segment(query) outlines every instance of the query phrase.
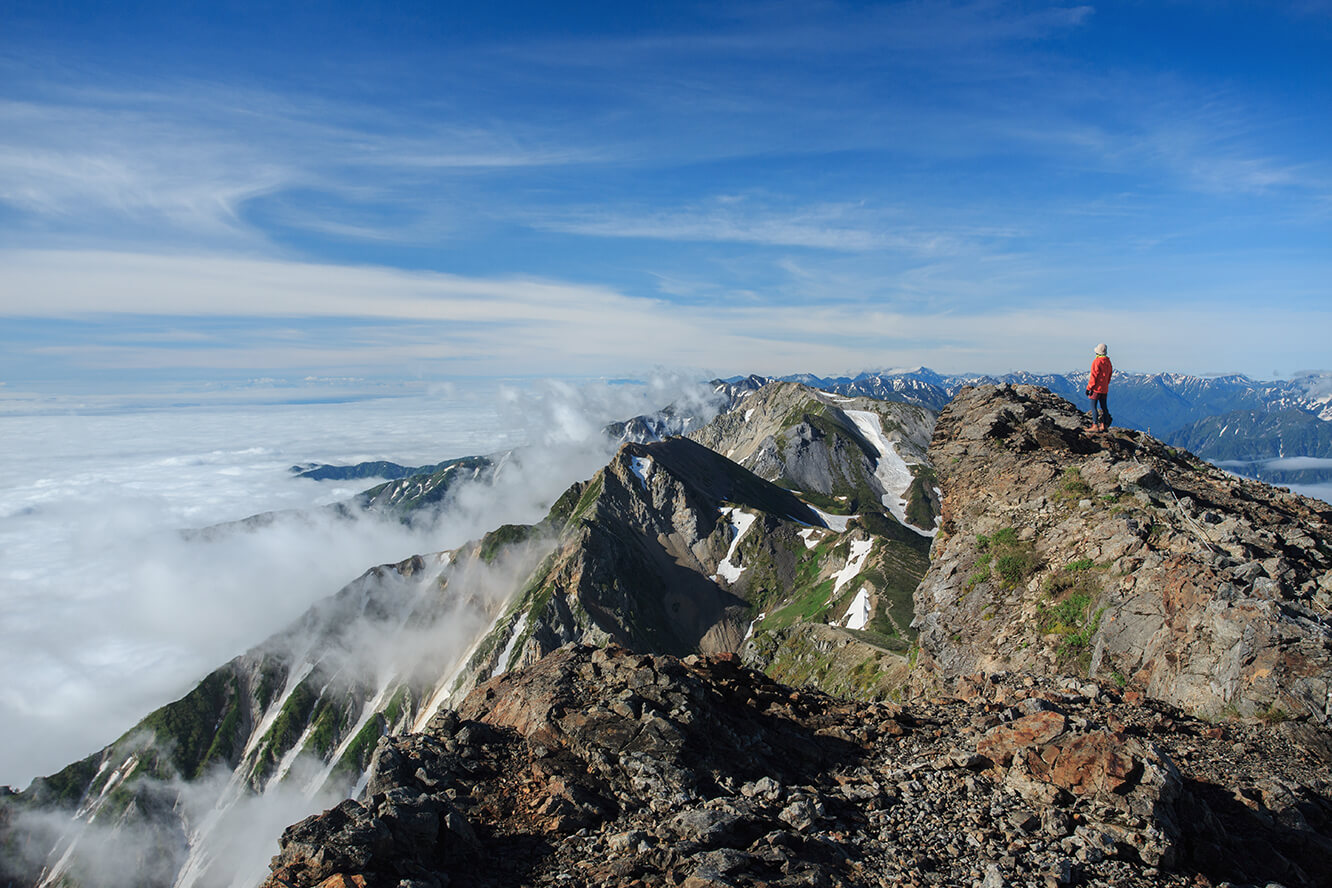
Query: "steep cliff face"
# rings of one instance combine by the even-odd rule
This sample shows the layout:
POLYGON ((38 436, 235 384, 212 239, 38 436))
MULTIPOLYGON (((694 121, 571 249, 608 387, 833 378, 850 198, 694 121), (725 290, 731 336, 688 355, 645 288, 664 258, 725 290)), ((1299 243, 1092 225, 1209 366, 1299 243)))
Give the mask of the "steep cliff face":
POLYGON ((1232 476, 1140 433, 1122 430, 1100 435, 1083 432, 1085 417, 1063 399, 1027 385, 964 388, 940 416, 929 453, 943 490, 943 524, 915 602, 925 672, 947 681, 967 673, 1011 669, 1091 675, 1211 718, 1231 714, 1327 723, 1332 675, 1332 510, 1326 504, 1232 476))

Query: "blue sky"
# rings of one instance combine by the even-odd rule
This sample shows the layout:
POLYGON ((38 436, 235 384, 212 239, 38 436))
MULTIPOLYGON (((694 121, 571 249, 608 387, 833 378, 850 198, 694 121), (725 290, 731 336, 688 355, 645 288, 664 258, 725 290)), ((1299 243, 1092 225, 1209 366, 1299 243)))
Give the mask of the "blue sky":
POLYGON ((924 364, 946 372, 1079 369, 1102 339, 1122 369, 1273 376, 1326 367, 1332 302, 1332 3, 1158 2, 1099 4, 967 2, 857 3, 463 4, 35 3, 0 1, 0 393, 130 389, 350 377, 381 382, 498 377, 632 375, 665 365, 715 373, 831 373, 924 364))

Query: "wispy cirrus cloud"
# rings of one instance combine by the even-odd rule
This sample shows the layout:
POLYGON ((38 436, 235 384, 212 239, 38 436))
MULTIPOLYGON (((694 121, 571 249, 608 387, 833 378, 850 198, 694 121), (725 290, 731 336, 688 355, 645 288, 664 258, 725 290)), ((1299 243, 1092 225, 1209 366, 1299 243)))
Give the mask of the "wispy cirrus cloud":
POLYGON ((977 49, 1045 39, 1084 26, 1095 12, 1092 5, 1023 8, 990 0, 967 2, 877 4, 855 7, 839 2, 792 3, 772 2, 738 5, 719 4, 702 8, 699 17, 688 23, 615 39, 580 40, 572 39, 522 41, 497 51, 508 57, 559 68, 620 67, 628 59, 675 59, 723 54, 730 59, 844 57, 847 53, 920 52, 937 65, 965 61, 949 54, 964 53, 972 60, 977 49))
POLYGON ((600 237, 654 239, 672 241, 722 242, 852 252, 892 250, 919 256, 936 256, 957 253, 968 243, 1009 238, 1019 233, 1015 228, 960 224, 950 228, 932 228, 911 219, 912 214, 903 208, 876 208, 863 201, 800 203, 792 201, 771 201, 744 195, 721 195, 693 205, 662 209, 628 207, 574 210, 530 218, 527 223, 542 229, 600 237))
POLYGON ((524 133, 503 125, 491 130, 437 120, 401 128, 391 114, 352 104, 196 83, 165 91, 50 88, 41 96, 0 102, 0 201, 38 225, 112 240, 130 233, 115 226, 127 222, 151 239, 188 240, 190 235, 262 241, 267 234, 247 216, 249 206, 262 197, 295 192, 333 196, 339 204, 306 214, 288 214, 287 221, 350 237, 374 237, 386 230, 401 236, 404 225, 359 223, 366 213, 399 215, 438 197, 449 175, 581 163, 605 153, 555 144, 548 134, 524 133))

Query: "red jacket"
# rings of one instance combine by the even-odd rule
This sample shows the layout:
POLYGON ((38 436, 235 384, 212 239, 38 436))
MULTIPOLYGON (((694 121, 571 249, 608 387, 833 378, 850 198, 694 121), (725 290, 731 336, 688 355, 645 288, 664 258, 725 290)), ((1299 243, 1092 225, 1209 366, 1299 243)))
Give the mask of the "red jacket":
POLYGON ((1108 388, 1113 368, 1110 359, 1104 355, 1099 355, 1094 358, 1091 367, 1088 388, 1089 394, 1108 394, 1108 388))

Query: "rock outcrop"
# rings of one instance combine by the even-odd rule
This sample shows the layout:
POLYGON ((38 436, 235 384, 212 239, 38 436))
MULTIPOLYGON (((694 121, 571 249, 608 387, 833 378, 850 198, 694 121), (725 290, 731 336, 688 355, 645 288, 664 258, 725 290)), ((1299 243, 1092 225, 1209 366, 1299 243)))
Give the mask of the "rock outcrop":
POLYGON ((1015 670, 1091 675, 1206 717, 1243 716, 1278 721, 1292 717, 1325 726, 1332 709, 1332 506, 1231 475, 1138 432, 1087 433, 1084 418, 1072 405, 1044 390, 1023 385, 964 388, 940 416, 929 452, 943 492, 943 524, 932 551, 932 564, 915 597, 924 673, 946 681, 977 671, 1015 670))
POLYGON ((1323 882, 1332 848, 1332 805, 1325 762, 1309 761, 1288 736, 1246 725, 1211 726, 1162 705, 1128 705, 1119 693, 1091 683, 980 675, 959 682, 963 697, 896 705, 857 704, 777 684, 728 655, 679 659, 572 645, 475 689, 456 711, 441 711, 423 733, 381 740, 366 795, 288 828, 265 888, 590 885, 602 886, 899 885, 1206 885, 1228 880, 1309 888, 1323 882))

